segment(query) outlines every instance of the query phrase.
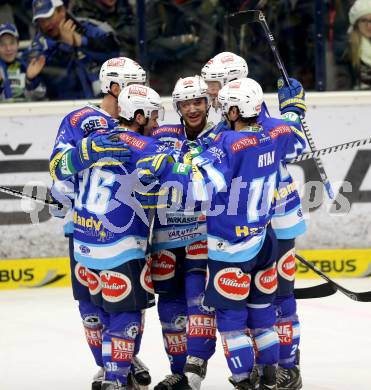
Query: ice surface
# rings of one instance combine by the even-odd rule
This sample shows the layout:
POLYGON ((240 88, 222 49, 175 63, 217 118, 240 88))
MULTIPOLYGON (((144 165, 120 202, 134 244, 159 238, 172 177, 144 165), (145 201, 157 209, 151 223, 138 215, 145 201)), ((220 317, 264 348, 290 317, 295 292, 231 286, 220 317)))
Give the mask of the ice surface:
MULTIPOLYGON (((96 370, 90 351, 86 344, 76 304, 73 300, 71 292, 68 288, 62 289, 13 290, 0 292, 1 309, 0 314, 0 390, 90 390, 90 380, 96 370)), ((299 312, 302 323, 301 364, 305 390, 371 390, 371 303, 357 303, 338 292, 335 296, 313 300, 299 301, 299 312)), ((161 331, 155 308, 147 311, 145 331, 140 356, 150 368, 154 385, 170 372, 162 343, 161 331)), ((202 390, 229 390, 232 386, 226 381, 229 374, 219 341, 217 352, 210 361, 207 377, 202 386, 202 390)), ((346 287, 355 291, 371 290, 371 278, 338 280, 346 287)), ((318 283, 311 281, 300 281, 300 285, 318 283)))

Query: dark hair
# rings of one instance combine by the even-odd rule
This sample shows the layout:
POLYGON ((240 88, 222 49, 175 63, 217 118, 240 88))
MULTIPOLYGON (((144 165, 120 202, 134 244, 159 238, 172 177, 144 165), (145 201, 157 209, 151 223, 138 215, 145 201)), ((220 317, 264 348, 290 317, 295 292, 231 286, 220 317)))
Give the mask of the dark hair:
POLYGON ((130 126, 134 123, 135 119, 135 117, 139 114, 143 115, 144 117, 144 111, 141 109, 137 109, 139 110, 136 110, 132 119, 130 120, 128 120, 124 118, 120 117, 119 122, 121 124, 125 126, 130 126))
POLYGON ((248 126, 255 124, 258 117, 258 115, 251 117, 245 118, 240 115, 240 111, 238 107, 239 106, 231 106, 229 112, 232 108, 236 107, 237 110, 239 115, 237 119, 248 126))

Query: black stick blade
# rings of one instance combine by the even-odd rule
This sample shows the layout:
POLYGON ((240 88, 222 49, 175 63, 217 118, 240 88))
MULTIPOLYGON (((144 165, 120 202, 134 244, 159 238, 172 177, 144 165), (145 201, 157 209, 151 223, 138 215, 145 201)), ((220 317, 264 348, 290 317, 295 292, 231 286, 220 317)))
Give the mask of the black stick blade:
POLYGON ((242 11, 228 15, 227 19, 230 25, 234 27, 239 27, 242 25, 255 22, 259 22, 260 20, 260 16, 262 12, 258 10, 249 10, 245 11, 242 11))
POLYGON ((347 290, 343 288, 339 288, 339 291, 343 292, 346 295, 353 300, 360 302, 371 302, 371 291, 363 292, 354 292, 347 290))
POLYGON ((305 299, 320 298, 329 296, 334 294, 338 291, 335 287, 328 283, 323 284, 309 287, 305 288, 295 288, 294 290, 294 294, 296 299, 305 299))

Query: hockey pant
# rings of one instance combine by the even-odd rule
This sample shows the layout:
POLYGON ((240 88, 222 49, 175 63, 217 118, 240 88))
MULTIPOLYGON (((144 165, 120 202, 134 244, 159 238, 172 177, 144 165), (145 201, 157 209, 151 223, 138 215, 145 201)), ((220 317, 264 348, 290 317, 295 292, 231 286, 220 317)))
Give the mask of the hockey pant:
POLYGON ((275 325, 279 338, 280 342, 279 365, 285 368, 291 368, 298 364, 297 358, 300 339, 300 323, 298 318, 296 301, 294 295, 295 269, 296 271, 295 260, 295 239, 278 240, 278 257, 277 255, 278 286, 277 295, 275 301, 277 320, 275 325))
POLYGON ((209 260, 208 264, 209 272, 209 280, 206 290, 206 303, 216 308, 217 329, 221 335, 224 352, 230 370, 235 381, 240 381, 246 378, 252 370, 255 362, 259 365, 274 365, 278 363, 279 345, 278 336, 274 329, 275 319, 275 309, 273 304, 277 287, 277 278, 275 262, 276 256, 276 239, 272 230, 268 228, 266 238, 263 247, 256 257, 245 262, 233 263, 209 260))
MULTIPOLYGON (((205 255, 202 260, 196 256, 187 259, 188 247, 187 247, 179 254, 179 247, 176 252, 177 256, 176 261, 182 264, 180 268, 182 273, 182 277, 176 280, 183 279, 184 288, 181 292, 177 291, 176 295, 172 296, 169 294, 164 295, 160 294, 158 301, 158 312, 162 327, 163 338, 166 351, 168 355, 171 366, 172 373, 183 373, 183 370, 187 355, 197 357, 208 361, 215 351, 216 339, 216 334, 215 313, 213 309, 205 306, 203 302, 204 298, 206 261, 205 255)), ((192 248, 194 254, 194 245, 192 248)))
MULTIPOLYGON (((99 307, 90 302, 90 294, 87 285, 83 284, 86 273, 86 269, 74 260, 73 251, 73 245, 72 236, 69 237, 71 274, 73 293, 74 297, 79 303, 79 310, 82 321, 87 342, 97 365, 101 367, 105 366, 102 354, 102 347, 103 333, 110 327, 111 315, 99 307)), ((140 348, 144 325, 144 310, 142 310, 139 326, 133 328, 136 333, 135 343, 134 356, 139 352, 140 348)))

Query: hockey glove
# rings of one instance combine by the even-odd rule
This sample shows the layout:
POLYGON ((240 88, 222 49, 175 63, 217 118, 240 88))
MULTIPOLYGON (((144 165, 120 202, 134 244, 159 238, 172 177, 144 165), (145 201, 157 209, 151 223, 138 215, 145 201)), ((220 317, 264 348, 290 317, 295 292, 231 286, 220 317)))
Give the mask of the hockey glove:
POLYGON ((278 89, 279 108, 282 115, 288 112, 294 112, 301 116, 304 116, 306 110, 305 97, 305 92, 301 83, 295 79, 289 78, 289 84, 291 85, 287 86, 282 78, 280 78, 277 83, 278 89))
POLYGON ((188 146, 189 146, 189 151, 186 153, 185 154, 183 158, 183 163, 191 165, 192 163, 193 158, 194 158, 201 154, 204 150, 202 146, 195 142, 191 142, 188 146))
POLYGON ((131 156, 131 152, 127 145, 123 142, 118 142, 115 140, 109 140, 110 134, 106 133, 107 134, 92 134, 78 142, 76 148, 72 150, 71 155, 72 171, 79 172, 92 166, 117 165, 128 162, 131 156))
POLYGON ((147 184, 153 183, 158 181, 158 179, 165 170, 166 167, 169 162, 174 162, 173 158, 167 154, 162 153, 155 155, 149 156, 138 160, 136 166, 138 170, 138 176, 141 182, 147 184))

